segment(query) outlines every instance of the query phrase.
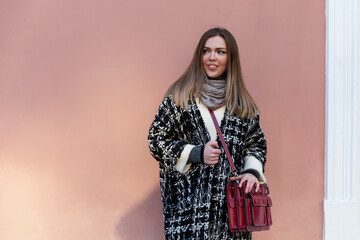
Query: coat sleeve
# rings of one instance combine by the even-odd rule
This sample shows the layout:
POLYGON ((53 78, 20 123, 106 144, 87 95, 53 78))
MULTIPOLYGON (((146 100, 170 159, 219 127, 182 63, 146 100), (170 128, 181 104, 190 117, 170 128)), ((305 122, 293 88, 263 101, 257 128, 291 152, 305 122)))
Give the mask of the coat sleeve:
POLYGON ((154 121, 150 127, 148 137, 148 143, 150 151, 153 157, 163 166, 168 169, 175 170, 175 166, 181 154, 187 143, 184 139, 184 135, 181 129, 182 129, 180 120, 181 116, 180 108, 176 106, 174 102, 169 98, 165 98, 160 105, 155 117, 154 121))
POLYGON ((262 165, 263 169, 266 162, 267 146, 266 140, 259 122, 259 115, 257 115, 257 117, 250 120, 250 127, 246 135, 244 144, 243 149, 243 156, 248 157, 246 156, 251 156, 256 158, 262 165))

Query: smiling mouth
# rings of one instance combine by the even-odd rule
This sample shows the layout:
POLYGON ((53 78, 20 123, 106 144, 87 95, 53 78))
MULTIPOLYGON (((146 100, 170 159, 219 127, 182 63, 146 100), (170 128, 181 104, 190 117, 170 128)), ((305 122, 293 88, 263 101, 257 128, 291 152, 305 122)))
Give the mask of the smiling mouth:
POLYGON ((218 66, 214 65, 208 65, 208 69, 213 70, 217 69, 218 66))

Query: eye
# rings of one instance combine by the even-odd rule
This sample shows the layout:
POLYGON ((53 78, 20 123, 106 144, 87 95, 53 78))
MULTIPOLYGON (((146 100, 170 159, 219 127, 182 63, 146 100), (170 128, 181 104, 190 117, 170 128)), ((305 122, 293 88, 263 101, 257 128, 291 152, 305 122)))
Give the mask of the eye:
POLYGON ((209 53, 209 50, 207 49, 203 49, 203 54, 209 53))
POLYGON ((220 50, 219 49, 218 54, 222 55, 227 53, 225 52, 227 51, 220 50))

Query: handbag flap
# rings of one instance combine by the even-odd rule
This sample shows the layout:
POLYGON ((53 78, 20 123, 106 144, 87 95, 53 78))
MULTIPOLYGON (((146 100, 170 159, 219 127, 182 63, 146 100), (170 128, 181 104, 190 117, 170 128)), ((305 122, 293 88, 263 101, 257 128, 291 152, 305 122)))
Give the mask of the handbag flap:
POLYGON ((252 205, 256 207, 266 207, 268 204, 267 197, 265 195, 261 194, 256 194, 252 195, 250 194, 251 199, 252 201, 252 205))

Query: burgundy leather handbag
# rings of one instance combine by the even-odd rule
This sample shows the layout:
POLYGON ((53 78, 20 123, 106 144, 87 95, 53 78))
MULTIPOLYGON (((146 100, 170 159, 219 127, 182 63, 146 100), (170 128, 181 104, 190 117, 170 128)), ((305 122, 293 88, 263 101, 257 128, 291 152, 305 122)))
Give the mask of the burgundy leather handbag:
MULTIPOLYGON (((272 224, 271 210, 272 202, 269 193, 269 189, 267 184, 261 184, 258 192, 255 192, 255 185, 249 193, 245 193, 246 181, 239 187, 239 181, 230 181, 227 186, 227 201, 228 209, 229 225, 231 232, 258 231, 269 230, 269 228, 272 224)), ((228 149, 213 111, 209 109, 213 121, 219 137, 231 167, 232 171, 236 177, 237 171, 234 164, 228 149)))
POLYGON ((229 227, 232 232, 255 231, 260 231, 269 230, 269 228, 272 224, 272 220, 270 207, 272 206, 271 198, 268 196, 269 192, 267 184, 261 184, 259 192, 255 192, 255 187, 253 187, 252 191, 248 193, 245 193, 246 182, 241 186, 238 185, 239 182, 233 181, 227 184, 227 201, 228 205, 229 227))

